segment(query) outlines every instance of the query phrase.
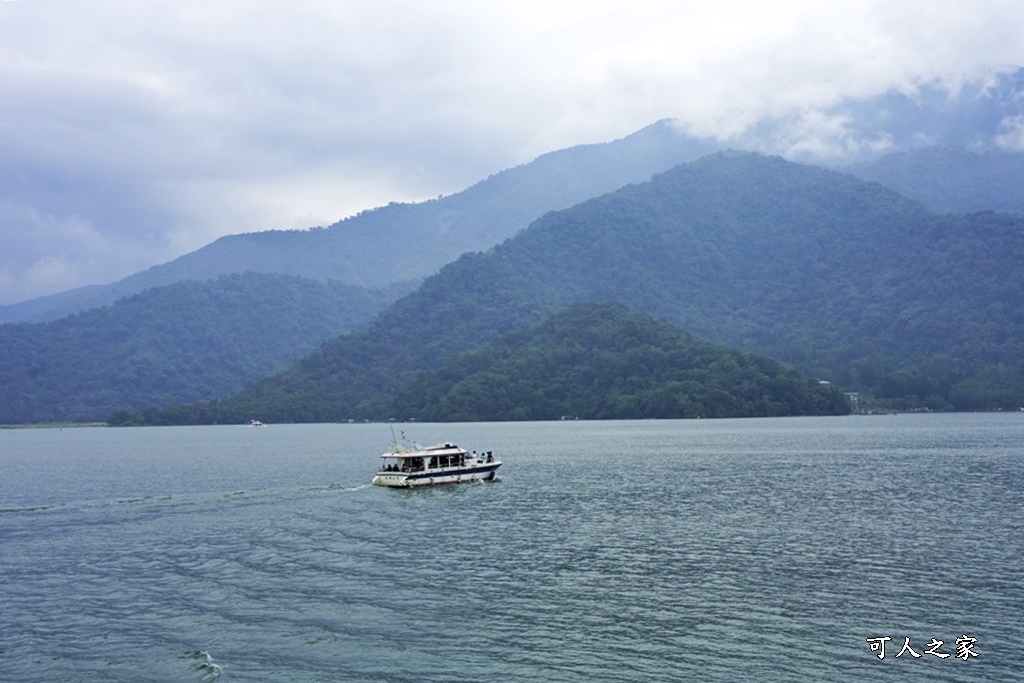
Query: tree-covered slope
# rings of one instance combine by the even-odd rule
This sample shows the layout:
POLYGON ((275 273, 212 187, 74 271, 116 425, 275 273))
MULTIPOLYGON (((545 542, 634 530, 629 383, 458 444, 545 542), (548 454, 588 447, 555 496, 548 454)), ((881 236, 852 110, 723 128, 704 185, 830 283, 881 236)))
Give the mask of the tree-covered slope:
POLYGON ((577 301, 617 301, 680 326, 718 343, 766 354, 852 390, 869 390, 888 398, 914 397, 937 407, 999 407, 1021 400, 1024 321, 1018 303, 1024 300, 1024 219, 1003 214, 939 215, 879 185, 842 174, 757 155, 721 154, 673 169, 650 180, 540 218, 526 230, 484 254, 468 254, 446 267, 360 332, 332 340, 285 371, 217 404, 215 413, 226 418, 254 412, 268 419, 306 421, 388 417, 389 402, 419 371, 437 368, 447 359, 577 301))
POLYGON ((439 370, 423 372, 399 392, 391 407, 392 414, 422 421, 472 421, 549 420, 567 416, 589 419, 736 417, 846 414, 851 410, 845 395, 837 387, 807 378, 767 357, 740 352, 696 338, 681 329, 615 304, 578 304, 540 323, 502 336, 483 348, 451 358, 439 370))
POLYGON ((0 346, 3 350, 3 362, 0 366, 0 423, 103 420, 114 408, 142 408, 150 405, 201 400, 229 394, 313 349, 323 340, 351 330, 367 321, 404 291, 376 291, 282 275, 246 273, 200 283, 190 281, 153 289, 108 306, 50 323, 0 324, 0 346))
POLYGON ((246 271, 284 273, 371 287, 425 278, 464 252, 484 250, 505 239, 547 211, 564 208, 630 183, 646 181, 654 174, 712 152, 717 146, 679 133, 669 121, 662 121, 613 142, 578 146, 545 154, 530 163, 499 172, 459 193, 420 203, 394 203, 347 218, 326 228, 237 234, 224 237, 202 248, 109 285, 89 287, 36 301, 0 308, 0 322, 53 319, 113 301, 146 289, 185 280, 203 280, 246 271))

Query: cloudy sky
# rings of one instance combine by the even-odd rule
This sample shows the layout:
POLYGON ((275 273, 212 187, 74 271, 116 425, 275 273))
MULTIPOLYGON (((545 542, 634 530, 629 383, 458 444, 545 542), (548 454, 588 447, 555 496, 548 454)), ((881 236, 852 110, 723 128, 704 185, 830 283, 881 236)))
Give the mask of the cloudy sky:
POLYGON ((836 133, 836 123, 812 114, 845 97, 865 97, 894 88, 907 93, 924 83, 958 84, 1010 64, 1024 64, 1024 4, 1017 0, 718 0, 616 1, 594 0, 270 1, 264 0, 0 0, 0 305, 87 284, 108 282, 200 247, 226 233, 320 226, 389 201, 414 201, 459 191, 490 174, 558 148, 619 138, 664 117, 676 118, 687 133, 725 137, 740 133, 763 116, 801 116, 819 137, 836 133))

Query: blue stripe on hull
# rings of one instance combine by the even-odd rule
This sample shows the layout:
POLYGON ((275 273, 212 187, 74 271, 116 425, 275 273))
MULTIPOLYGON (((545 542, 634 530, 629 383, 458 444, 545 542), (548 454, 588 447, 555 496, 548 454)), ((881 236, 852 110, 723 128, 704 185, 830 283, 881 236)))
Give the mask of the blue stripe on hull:
MULTIPOLYGON (((421 479, 425 479, 476 474, 481 473, 492 472, 496 470, 499 465, 487 465, 481 467, 445 472, 430 472, 411 474, 406 477, 406 481, 421 479)), ((437 482, 440 483, 458 483, 458 480, 451 482, 437 482)))

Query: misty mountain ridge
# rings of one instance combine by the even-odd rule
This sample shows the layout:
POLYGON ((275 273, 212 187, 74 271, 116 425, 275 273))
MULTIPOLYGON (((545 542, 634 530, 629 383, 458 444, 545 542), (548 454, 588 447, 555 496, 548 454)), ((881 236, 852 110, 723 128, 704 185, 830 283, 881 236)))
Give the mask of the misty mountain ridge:
MULTIPOLYGON (((593 185, 587 174, 606 175, 599 183, 615 184, 621 173, 617 166, 634 168, 634 163, 670 166, 678 154, 699 156, 713 143, 682 137, 670 122, 662 121, 622 140, 602 145, 585 145, 543 155, 533 162, 492 176, 461 193, 418 204, 395 204, 366 212, 328 228, 309 231, 257 233, 227 237, 191 255, 212 272, 224 264, 241 266, 268 255, 275 268, 290 268, 310 262, 325 266, 317 281, 330 283, 328 248, 312 249, 320 259, 306 259, 301 248, 279 251, 264 247, 278 243, 300 245, 311 236, 320 236, 361 221, 367 241, 363 248, 386 251, 387 241, 401 236, 407 244, 415 243, 415 225, 433 226, 440 234, 453 232, 486 242, 502 231, 515 232, 514 224, 526 215, 515 213, 523 196, 569 201, 566 197, 584 193, 593 185), (490 217, 511 215, 509 222, 487 238, 490 217), (244 248, 215 251, 212 246, 232 243, 236 239, 246 243, 244 248), (383 239, 374 246, 371 237, 383 239)), ((848 167, 849 171, 888 185, 936 210, 957 212, 985 208, 1019 212, 1022 199, 1017 187, 1024 167, 1024 154, 996 150, 969 152, 961 149, 921 148, 899 152, 848 167)), ((222 326, 211 332, 212 345, 221 355, 203 354, 204 364, 218 363, 232 371, 211 373, 218 381, 165 381, 174 391, 152 390, 144 372, 128 384, 141 392, 100 389, 108 397, 140 396, 149 390, 152 404, 186 401, 232 392, 243 383, 274 371, 282 363, 297 357, 317 343, 368 320, 418 282, 418 278, 396 284, 384 294, 352 285, 331 290, 352 298, 352 309, 360 311, 358 321, 341 306, 336 312, 342 323, 312 324, 306 331, 321 335, 311 340, 308 334, 292 349, 279 348, 278 343, 290 337, 275 334, 262 355, 246 351, 246 358, 236 357, 253 340, 251 331, 243 344, 229 338, 244 327, 222 326)), ((152 377, 155 357, 167 365, 158 371, 169 377, 178 372, 184 377, 194 377, 189 360, 145 350, 145 335, 127 335, 129 346, 109 334, 102 343, 90 342, 83 348, 74 349, 76 334, 60 333, 52 343, 34 343, 39 351, 30 365, 37 369, 25 383, 13 379, 17 374, 18 349, 26 348, 15 329, 0 328, 11 334, 0 335, 14 346, 0 344, 12 361, 6 388, 21 396, 19 406, 40 387, 32 383, 47 374, 41 369, 65 367, 40 351, 81 360, 67 378, 92 373, 97 377, 118 377, 120 382, 133 373, 118 372, 118 363, 129 364, 136 371, 143 367, 152 377), (140 365, 128 359, 149 356, 149 365, 140 365)), ((168 324, 162 326, 160 348, 177 347, 183 352, 191 347, 176 335, 194 335, 193 327, 174 324, 174 315, 203 320, 204 311, 187 312, 187 308, 204 306, 196 297, 183 297, 177 307, 166 305, 177 295, 174 290, 141 299, 161 308, 153 313, 168 316, 168 324)), ((818 352, 793 351, 765 341, 763 332, 731 339, 739 348, 759 350, 817 372, 823 365, 814 365, 818 352)), ((115 305, 113 314, 79 319, 70 326, 113 325, 113 329, 128 330, 132 319, 144 320, 137 301, 128 306, 115 305)), ((101 403, 84 396, 57 403, 44 419, 78 419, 87 413, 95 420, 101 403), (73 403, 76 410, 67 413, 66 407, 73 403)), ((315 311, 262 308, 258 301, 250 310, 262 312, 268 331, 295 326, 287 317, 319 316, 315 311)), ((862 370, 845 371, 852 387, 880 387, 875 366, 865 382, 862 370)), ((138 284, 129 279, 108 287, 96 286, 82 289, 106 297, 122 285, 129 290, 138 284)), ((891 397, 913 380, 888 381, 883 391, 891 397)), ((46 297, 47 302, 74 299, 75 291, 46 297)), ((526 321, 530 316, 511 310, 512 327, 526 321)), ((944 371, 946 378, 966 376, 964 368, 944 371)), ((46 401, 46 390, 28 401, 37 407, 46 401)), ((213 291, 225 284, 217 280, 205 284, 213 291)), ((933 405, 956 406, 945 397, 933 405)), ((39 327, 25 336, 39 340, 39 327)), ((165 265, 171 275, 177 261, 165 265)), ((100 387, 104 380, 96 378, 91 386, 100 387)), ((650 306, 641 304, 636 310, 650 310, 650 306)), ((699 323, 695 330, 708 337, 699 323)), ((905 394, 921 394, 916 388, 905 394)), ((117 405, 141 405, 132 401, 117 405)))
POLYGON ((46 321, 112 302, 145 289, 187 280, 208 280, 226 274, 246 272, 271 272, 369 287, 418 282, 464 252, 485 250, 516 232, 547 211, 561 209, 633 182, 641 182, 675 165, 717 151, 718 145, 682 135, 669 121, 660 121, 617 141, 571 147, 541 155, 532 162, 497 173, 459 193, 419 203, 395 203, 365 211, 324 228, 235 234, 226 236, 191 253, 107 285, 90 286, 18 304, 0 306, 0 322, 46 321))
POLYGON ((450 359, 580 301, 616 301, 718 343, 770 356, 850 390, 868 391, 910 407, 974 409, 1017 406, 1024 397, 1024 315, 1016 304, 1024 299, 1024 277, 1017 266, 1024 257, 1024 217, 992 213, 939 215, 893 191, 852 176, 757 155, 730 152, 703 159, 562 211, 548 213, 522 232, 485 253, 464 254, 361 330, 332 340, 281 373, 257 383, 233 397, 191 410, 191 418, 231 421, 252 413, 272 421, 325 421, 392 417, 394 398, 422 372, 437 369, 450 359))
POLYGON ((1024 215, 1024 193, 1021 179, 1024 179, 1024 153, 995 150, 972 152, 962 149, 928 147, 892 153, 872 161, 849 166, 844 169, 862 179, 876 181, 922 203, 931 210, 946 213, 962 213, 988 210, 1024 215))
POLYGON ((1019 150, 1020 98, 1024 90, 1024 69, 999 72, 982 81, 962 83, 954 96, 943 84, 920 84, 914 93, 890 92, 872 98, 844 100, 822 113, 844 123, 839 138, 808 142, 812 136, 797 119, 767 119, 729 141, 698 138, 681 133, 669 120, 663 120, 617 141, 572 147, 542 155, 530 163, 500 172, 459 193, 416 204, 393 204, 364 212, 321 229, 232 234, 172 261, 151 268, 108 285, 95 285, 0 308, 0 322, 51 320, 114 301, 151 287, 248 271, 284 273, 369 287, 421 280, 463 252, 484 250, 517 232, 545 212, 564 208, 631 183, 644 182, 654 174, 728 147, 781 154, 789 158, 836 167, 851 165, 849 171, 887 184, 939 211, 988 209, 1017 211, 1019 202, 1007 202, 1004 194, 984 188, 1011 186, 1024 162, 1018 153, 979 163, 966 156, 938 163, 915 162, 917 150, 927 146, 970 149, 975 154, 998 149, 1019 150), (872 166, 880 153, 905 152, 901 172, 891 165, 872 166), (930 171, 929 183, 899 181, 915 177, 914 165, 930 171), (974 183, 961 183, 967 165, 974 183), (949 208, 950 197, 969 195, 949 208), (979 172, 987 176, 984 183, 976 181, 979 172), (936 169, 948 171, 936 177, 936 169))

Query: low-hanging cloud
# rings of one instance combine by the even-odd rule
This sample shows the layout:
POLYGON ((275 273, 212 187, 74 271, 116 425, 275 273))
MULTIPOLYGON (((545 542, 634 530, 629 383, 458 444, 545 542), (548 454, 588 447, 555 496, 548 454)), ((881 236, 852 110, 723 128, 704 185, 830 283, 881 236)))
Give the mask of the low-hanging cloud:
MULTIPOLYGON (((776 152, 831 156, 887 142, 858 136, 837 106, 846 98, 868 98, 893 90, 911 95, 923 85, 956 89, 1002 65, 1024 63, 1024 7, 1005 1, 825 2, 806 0, 766 3, 736 0, 708 3, 521 0, 347 3, 246 1, 145 3, 28 1, 0 3, 0 206, 0 236, 5 241, 0 304, 93 282, 109 281, 186 252, 227 233, 324 224, 389 201, 417 200, 461 189, 487 175, 556 148, 617 138, 668 116, 691 134, 739 141, 766 118, 787 122, 776 152)), ((1004 146, 1020 148, 1020 121, 1008 120, 1000 132, 1004 146)))

